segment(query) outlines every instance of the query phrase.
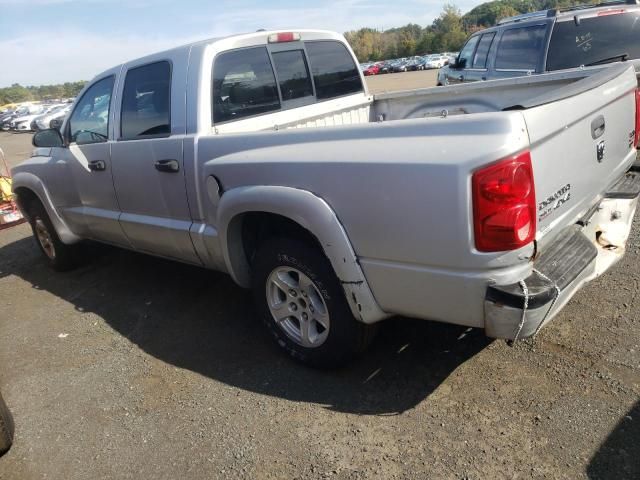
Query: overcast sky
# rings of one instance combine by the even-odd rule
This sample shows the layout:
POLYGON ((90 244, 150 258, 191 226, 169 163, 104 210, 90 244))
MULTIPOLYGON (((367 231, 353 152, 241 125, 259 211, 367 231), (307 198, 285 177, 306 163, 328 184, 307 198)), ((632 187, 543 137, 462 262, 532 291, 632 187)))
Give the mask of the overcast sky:
MULTIPOLYGON (((88 80, 101 71, 130 59, 199 39, 252 31, 262 28, 270 29, 317 28, 342 32, 366 26, 385 29, 412 23, 427 25, 440 13, 444 2, 440 0, 333 0, 310 2, 287 0, 258 1, 254 0, 0 0, 0 88, 16 83, 24 85, 56 84, 67 81, 88 80)), ((481 3, 481 0, 459 0, 454 3, 464 12, 481 3)))

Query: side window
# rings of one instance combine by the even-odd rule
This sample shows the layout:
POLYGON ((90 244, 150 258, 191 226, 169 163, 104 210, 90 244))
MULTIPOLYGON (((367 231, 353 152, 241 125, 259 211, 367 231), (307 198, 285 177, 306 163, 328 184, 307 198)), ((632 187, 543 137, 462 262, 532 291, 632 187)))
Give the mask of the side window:
POLYGON ((472 64, 472 58, 477 44, 480 37, 478 36, 474 36, 467 41, 460 53, 458 59, 458 64, 459 68, 470 68, 472 64))
POLYGON ((127 140, 152 136, 168 136, 170 132, 170 107, 171 67, 169 62, 163 61, 131 69, 127 72, 124 85, 121 116, 121 139, 127 140))
POLYGON ((334 41, 318 41, 305 43, 315 86, 317 99, 328 99, 363 91, 363 85, 356 64, 346 48, 342 43, 334 41))
POLYGON ((110 102, 115 78, 111 76, 98 81, 87 90, 84 94, 71 115, 69 122, 69 140, 78 144, 86 144, 106 142, 108 138, 108 131, 110 102))
POLYGON ((275 69, 277 73, 280 89, 283 101, 291 100, 314 95, 306 61, 303 50, 292 50, 272 53, 275 69))
POLYGON ((481 69, 487 69, 487 60, 489 51, 492 43, 495 36, 495 32, 482 35, 475 53, 472 65, 472 68, 481 69))
POLYGON ((274 73, 265 47, 257 47, 223 53, 216 58, 213 69, 212 115, 214 124, 239 119, 280 109, 280 103, 274 73))
POLYGON ((528 70, 535 71, 538 65, 540 57, 544 50, 544 43, 546 31, 546 25, 537 25, 529 27, 515 28, 504 31, 497 50, 495 65, 496 69, 513 70, 528 70))

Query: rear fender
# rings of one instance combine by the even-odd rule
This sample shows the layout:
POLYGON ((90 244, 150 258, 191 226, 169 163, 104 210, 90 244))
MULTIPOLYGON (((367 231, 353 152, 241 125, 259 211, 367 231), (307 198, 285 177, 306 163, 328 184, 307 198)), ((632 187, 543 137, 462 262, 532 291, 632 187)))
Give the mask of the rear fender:
POLYGON ((238 221, 243 213, 256 212, 266 212, 283 216, 295 222, 317 238, 342 285, 354 317, 365 323, 373 323, 390 316, 380 309, 365 278, 355 253, 343 227, 331 207, 321 198, 308 191, 294 188, 277 186, 249 186, 236 188, 225 192, 218 205, 216 224, 219 228, 224 259, 228 271, 236 282, 243 287, 250 287, 250 268, 243 247, 241 235, 242 222, 238 221))

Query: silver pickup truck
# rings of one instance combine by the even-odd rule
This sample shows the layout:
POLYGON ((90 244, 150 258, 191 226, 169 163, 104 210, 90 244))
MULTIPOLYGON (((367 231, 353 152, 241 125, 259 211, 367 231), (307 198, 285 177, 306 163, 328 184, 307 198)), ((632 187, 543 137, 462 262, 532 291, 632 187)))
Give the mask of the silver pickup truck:
POLYGON ((55 270, 73 267, 78 242, 89 239, 229 273, 238 285, 252 289, 260 315, 280 346, 297 359, 315 366, 338 365, 366 346, 377 322, 396 314, 482 328, 492 337, 514 340, 531 336, 550 320, 583 284, 601 274, 622 257, 640 190, 640 177, 634 171, 639 129, 637 82, 633 68, 617 65, 472 84, 369 95, 353 53, 341 35, 324 31, 271 31, 207 40, 128 62, 98 75, 79 96, 61 130, 46 130, 35 134, 33 156, 13 170, 13 189, 45 256, 55 270))

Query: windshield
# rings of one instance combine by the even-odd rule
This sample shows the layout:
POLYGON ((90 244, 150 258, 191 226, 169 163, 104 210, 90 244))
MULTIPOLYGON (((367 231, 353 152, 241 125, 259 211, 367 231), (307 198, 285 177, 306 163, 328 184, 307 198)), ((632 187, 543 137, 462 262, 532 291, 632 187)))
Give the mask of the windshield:
POLYGON ((636 11, 632 12, 628 11, 623 13, 580 19, 578 26, 573 20, 558 22, 554 26, 550 42, 547 60, 547 70, 551 71, 576 67, 593 64, 608 59, 612 61, 620 61, 623 54, 628 54, 628 59, 635 59, 640 58, 640 12, 636 11))

